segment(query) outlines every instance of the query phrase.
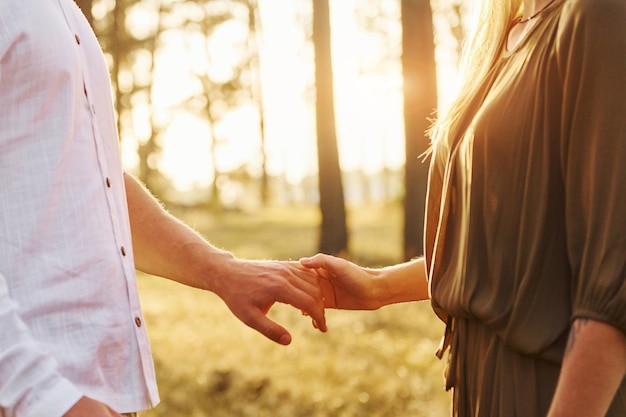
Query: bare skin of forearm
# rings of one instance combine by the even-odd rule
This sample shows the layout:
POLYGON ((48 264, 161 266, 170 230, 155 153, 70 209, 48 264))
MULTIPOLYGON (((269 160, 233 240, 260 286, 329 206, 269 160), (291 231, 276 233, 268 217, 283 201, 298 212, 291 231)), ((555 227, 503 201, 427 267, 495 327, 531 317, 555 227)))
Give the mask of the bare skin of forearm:
POLYGON ((193 230, 169 214, 155 198, 137 180, 125 173, 125 180, 131 227, 136 268, 142 272, 162 276, 193 287, 206 289, 207 281, 200 278, 202 271, 209 270, 215 273, 222 271, 223 267, 211 267, 211 263, 224 265, 228 262, 234 262, 234 257, 229 253, 208 245, 206 241, 193 230))
POLYGON ((428 298, 428 286, 424 259, 422 258, 401 264, 379 269, 365 268, 344 259, 324 254, 317 254, 311 257, 300 259, 302 265, 316 270, 323 279, 319 280, 324 296, 324 303, 327 308, 354 310, 374 310, 386 305, 404 302, 424 300, 428 298))
POLYGON ((427 300, 429 298, 428 289, 428 283, 424 258, 417 258, 417 259, 401 264, 377 270, 374 273, 377 278, 377 297, 381 306, 398 303, 406 302, 427 300))
POLYGON ((571 331, 557 388, 548 417, 604 417, 626 373, 626 335, 621 331, 605 323, 587 319, 581 318, 574 321, 571 331))
POLYGON ((306 269, 296 262, 264 261, 250 261, 238 259, 230 253, 216 248, 196 232, 169 214, 149 192, 131 176, 126 175, 125 181, 136 268, 141 271, 166 278, 186 285, 210 291, 218 295, 241 321, 260 332, 272 340, 284 345, 290 343, 291 337, 287 330, 267 317, 268 310, 277 302, 289 304, 311 316, 319 330, 326 331, 322 294, 319 287, 317 274, 306 269))

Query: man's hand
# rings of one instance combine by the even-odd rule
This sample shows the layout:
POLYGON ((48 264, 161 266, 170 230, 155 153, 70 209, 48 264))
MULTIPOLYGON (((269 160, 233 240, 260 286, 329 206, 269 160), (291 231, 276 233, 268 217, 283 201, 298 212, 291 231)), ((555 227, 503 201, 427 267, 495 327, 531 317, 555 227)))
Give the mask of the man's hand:
POLYGON ((303 267, 297 262, 261 261, 240 260, 233 255, 212 245, 199 234, 169 214, 147 190, 131 176, 126 173, 125 181, 136 269, 146 273, 163 277, 193 287, 212 291, 222 298, 233 313, 246 324, 280 344, 289 344, 292 338, 283 327, 268 319, 266 314, 275 302, 290 304, 310 316, 320 330, 326 331, 323 302, 317 274, 303 267))
POLYGON ((63 417, 123 417, 106 405, 90 398, 86 397, 82 397, 63 417))
POLYGON ((315 326, 323 332, 327 331, 326 326, 322 294, 316 273, 301 266, 298 262, 234 260, 228 277, 220 280, 213 280, 210 290, 216 293, 227 305, 233 314, 250 327, 258 331, 270 339, 282 345, 288 345, 291 341, 291 336, 287 330, 267 317, 268 312, 275 302, 281 302, 293 306, 312 318, 315 326))

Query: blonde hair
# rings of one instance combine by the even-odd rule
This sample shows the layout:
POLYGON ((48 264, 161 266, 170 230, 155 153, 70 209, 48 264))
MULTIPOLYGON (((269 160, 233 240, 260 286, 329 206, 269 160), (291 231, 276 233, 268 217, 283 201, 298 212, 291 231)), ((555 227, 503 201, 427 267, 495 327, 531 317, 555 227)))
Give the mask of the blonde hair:
POLYGON ((506 40, 509 28, 514 19, 519 16, 522 9, 522 0, 483 0, 478 11, 474 32, 464 47, 461 59, 462 78, 458 95, 452 102, 449 108, 436 119, 429 133, 432 143, 442 140, 455 135, 457 126, 470 107, 474 98, 499 55, 501 47, 506 40))

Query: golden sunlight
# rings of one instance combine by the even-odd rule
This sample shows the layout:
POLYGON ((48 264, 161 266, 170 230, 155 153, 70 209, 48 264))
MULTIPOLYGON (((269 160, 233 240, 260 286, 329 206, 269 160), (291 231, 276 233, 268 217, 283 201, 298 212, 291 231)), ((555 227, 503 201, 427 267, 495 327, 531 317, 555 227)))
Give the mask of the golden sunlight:
MULTIPOLYGON (((337 137, 342 169, 374 173, 386 168, 400 168, 404 162, 404 141, 402 79, 400 61, 401 32, 399 2, 386 2, 389 23, 383 38, 358 27, 357 0, 331 0, 331 18, 337 137)), ((211 126, 203 115, 178 112, 170 114, 170 109, 183 101, 198 87, 196 78, 189 76, 190 72, 203 73, 228 70, 228 64, 237 59, 238 47, 246 33, 240 25, 222 25, 209 45, 203 40, 172 31, 163 37, 161 50, 156 59, 151 102, 159 123, 167 127, 161 142, 163 153, 156 165, 180 191, 211 184, 214 159, 221 170, 234 169, 261 152, 258 114, 252 106, 243 107, 211 126), (213 138, 219 145, 211 150, 211 140, 206 138, 213 138)), ((259 0, 260 20, 262 35, 259 47, 265 123, 267 167, 270 174, 283 174, 292 184, 317 171, 314 104, 312 90, 314 83, 313 48, 306 36, 305 23, 310 10, 302 10, 302 2, 259 0)), ((145 106, 137 105, 133 133, 123 137, 123 161, 130 170, 138 163, 133 151, 145 135, 145 106)), ((448 64, 439 69, 439 88, 441 97, 456 87, 454 65, 448 64)), ((152 24, 150 18, 137 16, 134 22, 152 24)))

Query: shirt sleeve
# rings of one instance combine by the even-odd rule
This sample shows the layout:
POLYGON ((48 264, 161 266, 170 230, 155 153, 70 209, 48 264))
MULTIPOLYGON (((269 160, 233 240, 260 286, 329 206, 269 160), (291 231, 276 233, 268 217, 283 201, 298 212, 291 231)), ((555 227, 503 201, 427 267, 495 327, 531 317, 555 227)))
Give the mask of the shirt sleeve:
POLYGON ((0 406, 6 417, 59 417, 63 415, 81 398, 82 394, 75 386, 57 372, 56 362, 32 336, 23 320, 20 318, 18 306, 9 296, 7 284, 5 278, 0 274, 0 323, 2 323, 0 341, 0 406))
MULTIPOLYGON (((60 417, 80 399, 82 394, 72 383, 58 373, 56 361, 35 338, 20 315, 18 304, 10 296, 6 278, 0 273, 0 414, 7 417, 60 417)), ((21 29, 19 19, 15 19, 15 11, 20 2, 0 1, 0 83, 4 82, 8 70, 4 59, 9 54, 20 34, 21 29)))
POLYGON ((626 332, 626 114, 626 24, 626 3, 622 0, 575 0, 565 3, 559 35, 558 57, 560 76, 563 81, 563 99, 561 157, 565 191, 565 211, 569 256, 573 273, 572 292, 573 318, 584 317, 605 322, 626 332))

